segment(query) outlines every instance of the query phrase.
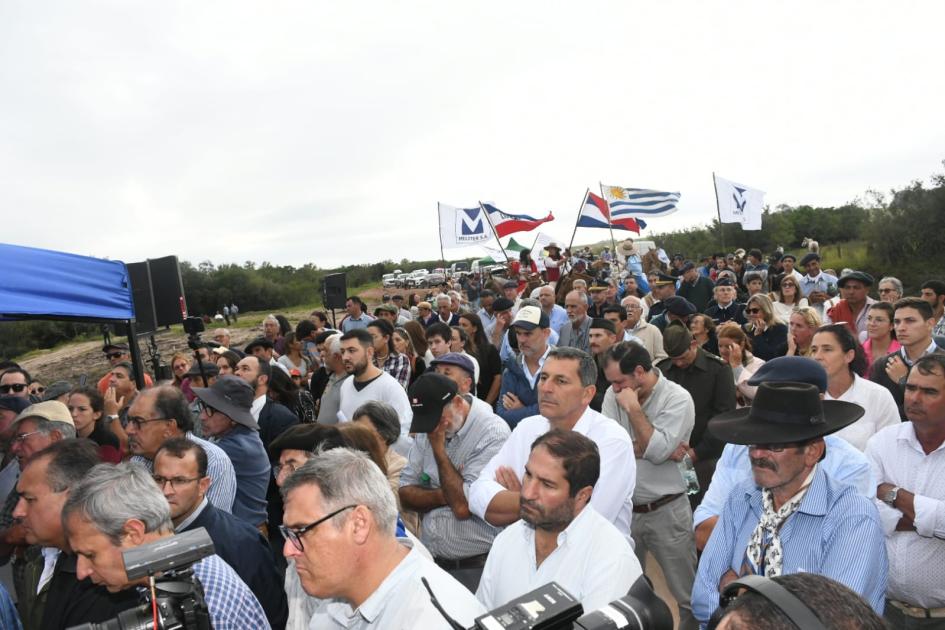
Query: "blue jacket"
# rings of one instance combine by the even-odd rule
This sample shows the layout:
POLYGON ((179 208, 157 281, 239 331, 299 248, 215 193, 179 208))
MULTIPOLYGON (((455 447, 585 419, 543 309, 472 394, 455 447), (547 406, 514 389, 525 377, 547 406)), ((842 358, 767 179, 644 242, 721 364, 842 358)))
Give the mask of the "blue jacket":
POLYGON ((497 403, 496 413, 505 420, 513 430, 522 419, 539 414, 537 387, 538 382, 536 378, 536 387, 531 387, 525 374, 520 360, 514 355, 505 362, 503 371, 501 388, 497 403), (505 409, 503 405, 503 398, 506 393, 511 393, 517 396, 525 407, 509 410, 505 409))
POLYGON ((221 511, 208 503, 196 518, 181 531, 188 531, 202 527, 206 529, 214 545, 215 553, 228 563, 250 589, 260 602, 273 629, 284 628, 288 617, 288 604, 282 581, 277 571, 269 545, 257 528, 230 514, 221 511))

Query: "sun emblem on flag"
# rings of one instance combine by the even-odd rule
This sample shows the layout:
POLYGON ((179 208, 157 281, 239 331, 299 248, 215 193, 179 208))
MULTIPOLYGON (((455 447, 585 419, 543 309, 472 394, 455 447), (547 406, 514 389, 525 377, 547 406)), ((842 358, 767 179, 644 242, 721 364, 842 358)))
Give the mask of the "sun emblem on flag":
POLYGON ((625 199, 625 193, 624 189, 620 187, 613 186, 609 188, 609 192, 612 198, 617 199, 625 199))

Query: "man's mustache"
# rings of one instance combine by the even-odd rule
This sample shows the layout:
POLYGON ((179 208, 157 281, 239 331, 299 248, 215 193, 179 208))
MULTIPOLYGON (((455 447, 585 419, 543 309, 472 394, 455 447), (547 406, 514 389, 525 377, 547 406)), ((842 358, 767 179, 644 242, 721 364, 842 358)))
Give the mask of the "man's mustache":
POLYGON ((757 458, 750 458, 751 464, 753 467, 760 468, 766 468, 771 470, 777 472, 777 465, 772 461, 767 459, 757 458))

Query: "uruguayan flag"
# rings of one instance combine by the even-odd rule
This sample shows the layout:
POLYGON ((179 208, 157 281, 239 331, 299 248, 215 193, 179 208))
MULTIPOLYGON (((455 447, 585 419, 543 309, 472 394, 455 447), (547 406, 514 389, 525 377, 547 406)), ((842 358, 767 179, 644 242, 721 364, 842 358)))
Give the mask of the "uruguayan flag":
POLYGON ((664 216, 675 212, 681 195, 677 192, 670 192, 602 185, 601 189, 604 197, 608 202, 613 219, 630 216, 650 218, 664 216))

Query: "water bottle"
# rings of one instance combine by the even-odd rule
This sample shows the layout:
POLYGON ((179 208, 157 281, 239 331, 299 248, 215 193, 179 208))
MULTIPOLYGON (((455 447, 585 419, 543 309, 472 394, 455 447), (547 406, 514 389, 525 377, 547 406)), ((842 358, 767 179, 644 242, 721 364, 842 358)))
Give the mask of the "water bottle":
POLYGON ((700 493, 700 486, 693 462, 687 452, 678 464, 681 475, 686 485, 686 494, 693 495, 700 493))

